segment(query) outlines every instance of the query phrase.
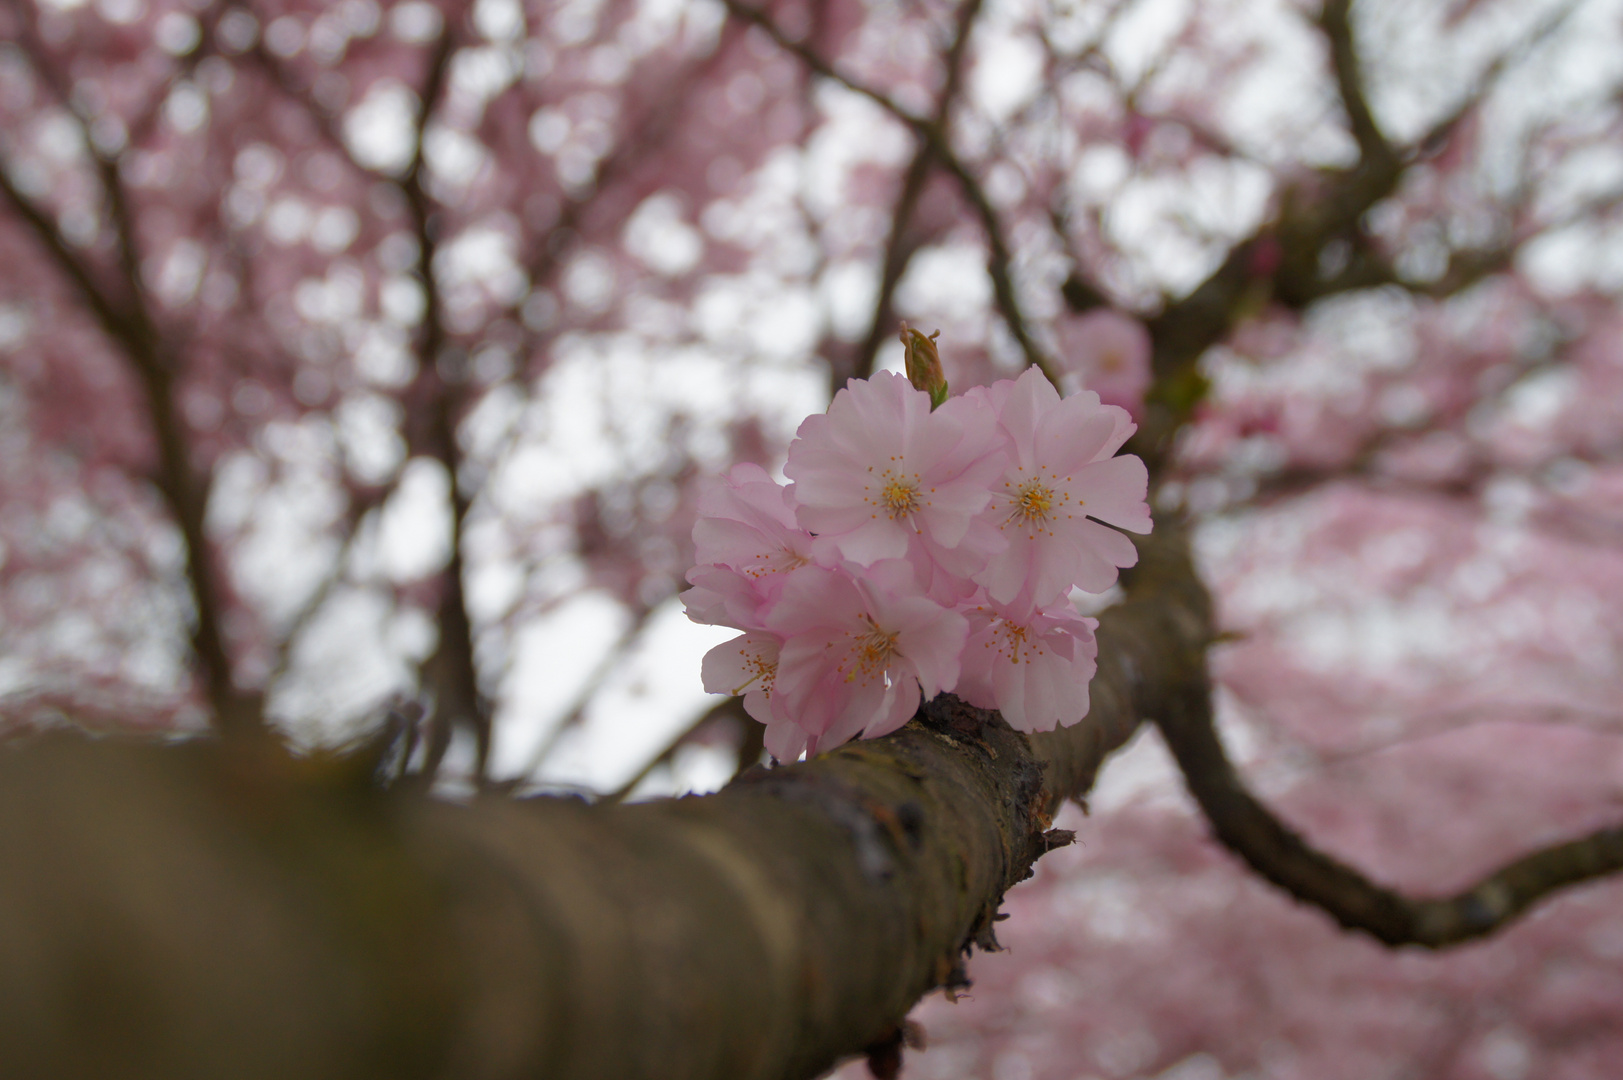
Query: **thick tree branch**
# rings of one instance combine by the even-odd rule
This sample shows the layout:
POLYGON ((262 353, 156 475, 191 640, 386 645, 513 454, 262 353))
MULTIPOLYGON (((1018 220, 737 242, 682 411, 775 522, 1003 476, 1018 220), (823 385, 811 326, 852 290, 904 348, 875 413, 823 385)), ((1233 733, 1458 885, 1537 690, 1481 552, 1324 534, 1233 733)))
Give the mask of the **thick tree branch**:
POLYGON ((1490 935, 1560 889, 1623 870, 1623 827, 1607 829, 1518 858, 1453 897, 1417 899, 1373 882, 1357 870, 1315 849, 1252 795, 1227 758, 1214 726, 1203 676, 1199 685, 1180 695, 1179 707, 1156 718, 1191 791, 1220 839, 1258 873, 1297 898, 1320 907, 1346 928, 1367 932, 1387 945, 1418 944, 1435 950, 1490 935))
POLYGON ((716 795, 632 806, 588 806, 575 800, 480 797, 461 805, 438 802, 409 787, 376 791, 373 759, 294 759, 278 749, 199 741, 177 747, 53 737, 0 750, 1 859, 0 1057, 21 1074, 109 1078, 155 1075, 553 1077, 808 1077, 886 1037, 924 991, 962 985, 964 951, 996 944, 990 931, 1000 898, 1045 850, 1069 838, 1047 832, 1050 811, 1088 787, 1103 758, 1129 738, 1140 716, 1162 714, 1203 649, 1204 598, 1174 527, 1148 543, 1128 601, 1104 615, 1091 714, 1073 728, 1027 740, 992 715, 941 697, 893 737, 857 742, 798 766, 752 771, 716 795))

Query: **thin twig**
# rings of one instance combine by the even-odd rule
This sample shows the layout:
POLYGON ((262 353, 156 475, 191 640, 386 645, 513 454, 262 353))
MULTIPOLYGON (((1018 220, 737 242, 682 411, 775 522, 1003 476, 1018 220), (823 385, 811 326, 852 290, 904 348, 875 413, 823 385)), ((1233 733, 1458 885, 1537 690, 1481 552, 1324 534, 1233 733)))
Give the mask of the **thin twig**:
MULTIPOLYGON (((953 150, 948 134, 952 111, 961 88, 967 46, 983 0, 966 0, 959 10, 954 34, 943 59, 946 76, 932 116, 927 118, 914 113, 886 95, 842 73, 810 47, 787 36, 767 14, 739 0, 723 0, 732 15, 764 30, 778 46, 796 56, 812 71, 876 102, 913 131, 920 143, 908 168, 892 216, 892 230, 887 243, 875 315, 851 374, 860 377, 870 372, 880 345, 894 330, 889 324, 893 292, 912 254, 906 225, 932 167, 939 164, 953 177, 986 233, 988 249, 988 272, 994 286, 994 304, 1029 364, 1039 368, 1052 381, 1058 384, 1058 369, 1035 340, 1022 313, 1011 272, 1011 257, 1000 222, 978 179, 953 150)), ((836 371, 836 383, 844 382, 836 371)))
POLYGON ((695 736, 716 721, 730 718, 740 726, 741 734, 747 732, 750 726, 760 726, 743 711, 741 698, 731 697, 718 703, 700 714, 684 729, 668 742, 664 749, 654 756, 618 789, 602 797, 599 802, 622 803, 656 769, 670 762, 678 751, 695 736))
POLYGON ((651 609, 643 609, 623 632, 585 680, 561 718, 538 744, 518 776, 523 781, 534 776, 565 734, 579 724, 584 717, 586 709, 608 675, 628 655, 639 640, 651 614, 651 609))

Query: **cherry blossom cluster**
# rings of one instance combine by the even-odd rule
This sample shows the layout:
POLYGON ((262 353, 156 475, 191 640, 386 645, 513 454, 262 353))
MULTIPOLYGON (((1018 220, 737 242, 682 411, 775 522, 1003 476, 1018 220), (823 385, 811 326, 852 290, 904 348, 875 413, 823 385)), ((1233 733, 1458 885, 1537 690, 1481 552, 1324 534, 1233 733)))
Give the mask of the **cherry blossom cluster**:
POLYGON ((742 695, 747 713, 766 725, 766 748, 779 761, 896 730, 937 693, 954 692, 975 706, 997 709, 1019 731, 1041 731, 1078 722, 1088 711, 1088 685, 1096 666, 1095 620, 1079 615, 1069 599, 1073 588, 1102 593, 1137 559, 1134 544, 1114 527, 1144 534, 1151 528, 1145 465, 1135 456, 1115 454, 1136 428, 1127 412, 1084 390, 1063 399, 1038 370, 948 399, 940 382, 935 397, 890 371, 847 383, 824 413, 805 419, 788 451, 785 487, 756 465, 739 464, 702 494, 694 533, 696 560, 684 598, 691 619, 743 631, 705 656, 702 674, 707 691, 742 695))

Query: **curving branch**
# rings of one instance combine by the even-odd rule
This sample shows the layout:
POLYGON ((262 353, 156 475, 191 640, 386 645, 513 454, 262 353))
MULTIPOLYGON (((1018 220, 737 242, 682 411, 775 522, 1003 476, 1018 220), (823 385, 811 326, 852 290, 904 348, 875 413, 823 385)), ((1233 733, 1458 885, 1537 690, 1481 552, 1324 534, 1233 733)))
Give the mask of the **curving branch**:
POLYGON ((1155 718, 1190 788, 1220 841, 1241 857, 1260 875, 1298 899, 1319 906, 1345 928, 1366 932, 1390 946, 1415 944, 1436 950, 1480 938, 1496 931, 1559 890, 1623 870, 1623 827, 1608 828, 1516 859, 1456 895, 1440 898, 1412 897, 1372 881, 1361 872, 1316 849, 1269 810, 1248 789, 1228 759, 1214 726, 1204 676, 1180 696, 1179 707, 1155 718))

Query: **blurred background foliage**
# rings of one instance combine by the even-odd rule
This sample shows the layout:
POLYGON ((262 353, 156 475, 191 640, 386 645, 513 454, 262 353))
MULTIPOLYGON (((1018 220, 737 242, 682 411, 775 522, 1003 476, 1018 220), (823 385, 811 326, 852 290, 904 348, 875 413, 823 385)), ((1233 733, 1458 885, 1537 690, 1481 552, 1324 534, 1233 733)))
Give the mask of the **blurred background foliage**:
MULTIPOLYGON (((733 705, 702 694, 697 660, 718 637, 680 614, 696 482, 738 460, 778 467, 796 426, 850 377, 900 365, 899 321, 935 331, 954 389, 1012 375, 1033 362, 1134 409, 1158 468, 1157 505, 1188 513, 1226 636, 1213 656, 1220 730, 1255 786, 1314 839, 1385 880, 1422 892, 1455 888, 1515 853, 1614 819, 1623 791, 1623 422, 1621 5, 1497 0, 1265 0, 611 0, 218 4, 200 0, 13 0, 0 20, 0 734, 65 724, 174 733, 269 724, 300 748, 345 744, 392 721, 412 732, 401 766, 452 793, 480 787, 648 795, 714 788, 760 755, 759 734, 733 705)), ((1495 939, 1440 958, 1390 954, 1271 891, 1212 845, 1152 734, 1107 768, 1081 847, 1044 859, 1037 881, 1011 895, 1010 953, 979 959, 974 1002, 925 1006, 934 1049, 907 1059, 917 1077, 1599 1077, 1623 1054, 1623 919, 1611 884, 1566 895, 1495 939)))

